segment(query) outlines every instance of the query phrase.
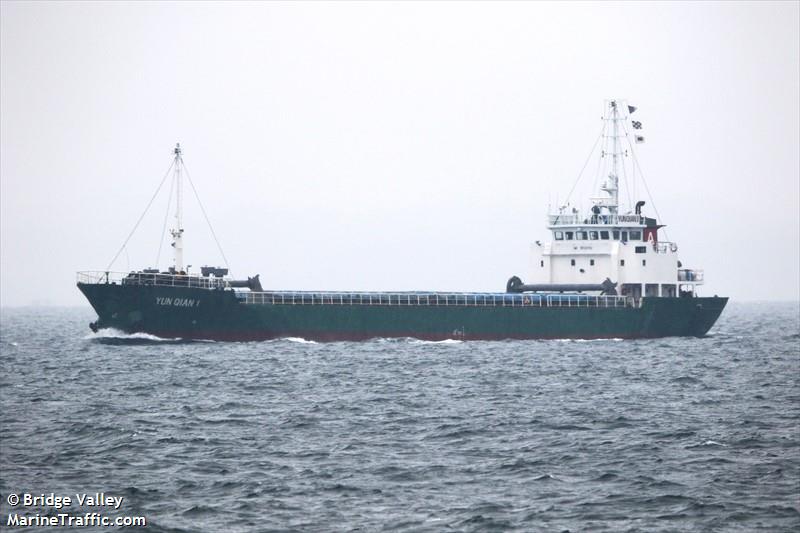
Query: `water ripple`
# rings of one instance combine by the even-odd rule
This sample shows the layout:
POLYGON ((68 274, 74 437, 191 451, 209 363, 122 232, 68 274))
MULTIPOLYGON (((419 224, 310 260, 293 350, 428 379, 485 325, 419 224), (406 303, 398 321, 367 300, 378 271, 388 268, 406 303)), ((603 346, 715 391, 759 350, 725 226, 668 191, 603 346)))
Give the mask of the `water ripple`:
POLYGON ((0 492, 65 493, 102 491, 125 498, 125 514, 146 516, 155 532, 391 530, 395 531, 797 531, 800 527, 800 328, 798 304, 740 304, 732 302, 709 337, 626 341, 427 342, 410 339, 376 339, 363 343, 316 343, 294 338, 257 343, 201 343, 108 331, 87 335, 84 327, 94 316, 85 309, 0 309, 0 492))

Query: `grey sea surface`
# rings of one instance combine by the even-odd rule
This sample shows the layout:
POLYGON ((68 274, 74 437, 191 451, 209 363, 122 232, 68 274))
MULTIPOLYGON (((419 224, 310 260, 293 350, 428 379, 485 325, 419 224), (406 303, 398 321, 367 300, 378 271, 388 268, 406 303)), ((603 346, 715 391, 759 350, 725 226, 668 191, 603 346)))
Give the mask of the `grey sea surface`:
POLYGON ((800 308, 798 303, 731 303, 707 337, 625 341, 584 341, 432 342, 378 339, 361 343, 311 343, 298 338, 254 343, 186 342, 87 330, 95 315, 90 309, 4 308, 0 313, 0 529, 8 529, 9 514, 78 515, 98 509, 75 506, 74 494, 98 493, 125 498, 118 510, 99 510, 104 516, 145 516, 149 532, 306 531, 800 531, 800 308), (9 506, 8 496, 26 494, 72 496, 73 506, 58 511, 51 506, 9 506))

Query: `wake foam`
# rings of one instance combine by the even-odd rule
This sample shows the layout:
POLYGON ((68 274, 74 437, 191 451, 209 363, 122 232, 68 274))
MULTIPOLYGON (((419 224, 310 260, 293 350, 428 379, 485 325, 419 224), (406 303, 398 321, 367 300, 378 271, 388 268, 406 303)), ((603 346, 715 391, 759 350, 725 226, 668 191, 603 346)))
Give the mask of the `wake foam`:
POLYGON ((439 341, 431 341, 411 338, 406 341, 410 344, 425 345, 443 345, 460 344, 465 341, 454 339, 446 339, 439 341))
POLYGON ((563 342, 567 343, 570 342, 582 343, 593 342, 620 342, 625 340, 621 338, 609 338, 587 339, 572 339, 566 338, 564 339, 549 339, 550 341, 555 342, 563 342))
POLYGON ((318 344, 318 342, 316 341, 310 340, 300 337, 286 337, 279 339, 279 340, 297 343, 304 344, 318 344))
POLYGON ((183 340, 180 338, 164 338, 143 332, 129 333, 113 328, 104 328, 86 335, 83 339, 101 342, 119 342, 150 343, 179 342, 183 340))

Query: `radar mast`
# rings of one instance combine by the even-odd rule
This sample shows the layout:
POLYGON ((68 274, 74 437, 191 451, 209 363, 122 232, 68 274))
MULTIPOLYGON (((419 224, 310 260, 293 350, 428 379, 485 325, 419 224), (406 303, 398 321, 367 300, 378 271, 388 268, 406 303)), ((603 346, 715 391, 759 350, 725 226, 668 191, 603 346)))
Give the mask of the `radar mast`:
POLYGON ((609 194, 608 198, 601 199, 596 205, 607 208, 610 214, 614 215, 618 214, 619 202, 619 169, 620 159, 622 155, 619 139, 619 121, 623 120, 619 113, 618 104, 616 100, 611 100, 608 104, 608 108, 605 119, 612 123, 611 145, 612 167, 607 179, 601 186, 601 190, 609 194))
POLYGON ((182 227, 182 182, 181 169, 182 163, 181 148, 179 143, 177 143, 174 152, 175 156, 174 163, 174 177, 176 189, 176 199, 175 228, 170 230, 173 240, 172 244, 174 251, 174 268, 176 272, 184 272, 183 247, 183 236, 184 230, 182 227))

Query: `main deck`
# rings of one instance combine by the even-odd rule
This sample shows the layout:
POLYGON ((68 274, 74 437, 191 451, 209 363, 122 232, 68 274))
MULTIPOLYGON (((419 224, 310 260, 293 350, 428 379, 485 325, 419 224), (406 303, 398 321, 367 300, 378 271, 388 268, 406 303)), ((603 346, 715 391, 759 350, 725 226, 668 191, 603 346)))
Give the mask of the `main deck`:
POLYGON ((640 303, 632 297, 624 296, 594 295, 579 293, 523 293, 452 292, 418 291, 383 291, 379 292, 357 291, 295 291, 273 290, 262 291, 238 290, 231 288, 224 278, 158 273, 78 272, 78 284, 105 284, 127 286, 168 287, 232 291, 240 305, 298 305, 315 306, 326 305, 349 306, 408 306, 497 307, 580 307, 613 308, 635 307, 640 303))

